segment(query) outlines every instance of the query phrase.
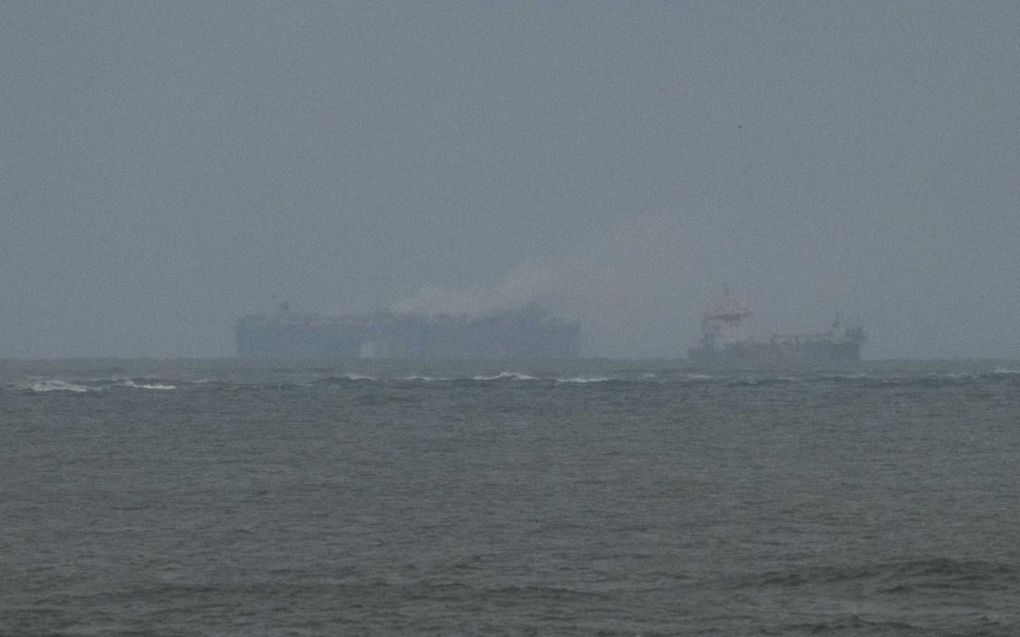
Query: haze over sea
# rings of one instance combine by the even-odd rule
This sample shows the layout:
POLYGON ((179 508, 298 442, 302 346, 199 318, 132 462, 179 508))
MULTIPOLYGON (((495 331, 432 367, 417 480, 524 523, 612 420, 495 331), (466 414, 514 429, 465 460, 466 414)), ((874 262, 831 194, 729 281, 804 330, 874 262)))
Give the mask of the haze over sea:
POLYGON ((1013 635, 1020 633, 1020 471, 1020 363, 865 363, 836 369, 702 370, 676 362, 410 363, 243 364, 236 361, 76 361, 0 363, 0 635, 237 634, 520 634, 593 635, 740 634, 1013 635))

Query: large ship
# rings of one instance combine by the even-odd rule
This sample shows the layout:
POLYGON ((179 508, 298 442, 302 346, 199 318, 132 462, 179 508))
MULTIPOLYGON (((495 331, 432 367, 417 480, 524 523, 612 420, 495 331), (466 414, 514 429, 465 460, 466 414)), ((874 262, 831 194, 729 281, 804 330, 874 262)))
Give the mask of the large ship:
POLYGON ((235 325, 238 356, 245 358, 315 358, 486 359, 529 358, 575 358, 579 355, 580 327, 578 323, 552 317, 542 309, 532 306, 477 315, 416 314, 385 311, 332 317, 293 311, 285 301, 277 309, 276 314, 249 316, 238 320, 235 325))
POLYGON ((689 350, 689 358, 694 361, 742 364, 787 364, 807 362, 830 362, 859 360, 861 348, 866 338, 861 325, 844 326, 838 314, 829 331, 817 333, 804 333, 785 335, 774 334, 763 340, 756 339, 749 330, 754 314, 741 298, 727 290, 722 296, 711 303, 702 320, 702 337, 698 346, 689 350))

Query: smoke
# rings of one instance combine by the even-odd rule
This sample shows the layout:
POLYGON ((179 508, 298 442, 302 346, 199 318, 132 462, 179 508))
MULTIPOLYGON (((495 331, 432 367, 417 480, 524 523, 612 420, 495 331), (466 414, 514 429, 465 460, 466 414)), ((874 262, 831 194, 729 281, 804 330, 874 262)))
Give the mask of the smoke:
POLYGON ((582 330, 582 355, 587 356, 605 356, 617 358, 675 356, 684 352, 696 336, 697 319, 705 298, 704 286, 694 285, 682 274, 687 272, 685 261, 692 253, 691 242, 682 230, 676 214, 637 214, 625 224, 621 224, 595 235, 580 236, 572 254, 521 263, 509 269, 496 285, 461 288, 424 285, 415 293, 390 305, 394 311, 425 314, 478 315, 535 304, 561 318, 580 321, 582 330))
POLYGON ((559 262, 534 262, 520 264, 507 272, 495 286, 487 287, 480 286, 464 289, 449 288, 427 284, 421 287, 416 293, 393 304, 392 309, 398 312, 432 315, 439 314, 478 316, 503 310, 514 309, 533 304, 562 313, 564 299, 569 296, 566 292, 585 277, 590 268, 578 260, 567 260, 559 262))

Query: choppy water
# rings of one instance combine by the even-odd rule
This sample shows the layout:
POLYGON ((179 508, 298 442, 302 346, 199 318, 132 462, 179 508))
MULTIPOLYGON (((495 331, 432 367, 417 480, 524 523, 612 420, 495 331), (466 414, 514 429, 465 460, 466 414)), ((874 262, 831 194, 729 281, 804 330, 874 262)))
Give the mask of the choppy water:
POLYGON ((717 371, 666 363, 581 362, 561 365, 494 364, 246 366, 233 362, 0 363, 0 634, 334 634, 741 635, 745 634, 1020 635, 1020 364, 868 364, 836 370, 717 371))

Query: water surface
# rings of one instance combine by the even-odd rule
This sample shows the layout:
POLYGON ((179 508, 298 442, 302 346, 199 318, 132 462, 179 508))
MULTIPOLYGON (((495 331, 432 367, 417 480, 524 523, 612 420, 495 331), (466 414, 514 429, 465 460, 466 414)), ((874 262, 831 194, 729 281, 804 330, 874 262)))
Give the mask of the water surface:
POLYGON ((868 363, 835 369, 732 370, 698 369, 677 362, 244 364, 234 361, 0 362, 0 634, 537 634, 576 635, 757 634, 1020 635, 1020 363, 868 363))

